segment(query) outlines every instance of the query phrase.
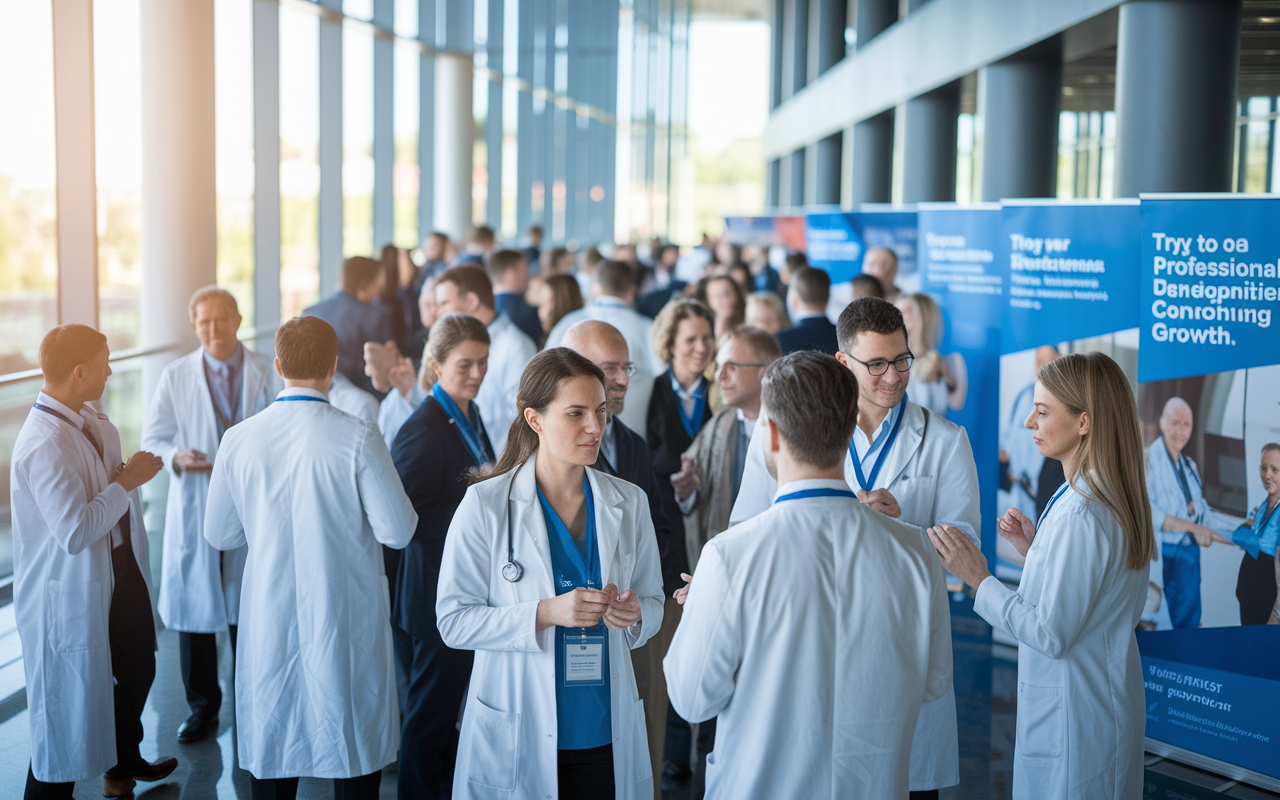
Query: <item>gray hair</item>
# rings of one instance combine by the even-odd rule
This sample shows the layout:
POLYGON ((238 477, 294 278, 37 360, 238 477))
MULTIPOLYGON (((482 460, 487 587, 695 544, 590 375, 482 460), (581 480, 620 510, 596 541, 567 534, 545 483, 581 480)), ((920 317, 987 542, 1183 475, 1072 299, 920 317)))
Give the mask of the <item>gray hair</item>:
POLYGON ((230 304, 233 310, 239 315, 238 303, 235 297, 230 292, 215 285, 210 285, 198 289, 191 297, 188 307, 190 321, 194 325, 196 311, 200 304, 211 299, 219 299, 230 304))

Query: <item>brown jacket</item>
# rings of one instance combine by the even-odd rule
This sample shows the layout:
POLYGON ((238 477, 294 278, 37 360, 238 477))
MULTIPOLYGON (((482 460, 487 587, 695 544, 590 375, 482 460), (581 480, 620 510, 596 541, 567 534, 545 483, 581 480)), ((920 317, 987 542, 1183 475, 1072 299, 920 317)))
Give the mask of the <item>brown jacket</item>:
POLYGON ((691 512, 685 516, 685 533, 690 569, 695 568, 701 550, 710 539, 727 529, 734 499, 732 488, 733 467, 738 441, 738 417, 736 407, 724 407, 702 429, 685 453, 695 459, 699 481, 696 503, 691 512))

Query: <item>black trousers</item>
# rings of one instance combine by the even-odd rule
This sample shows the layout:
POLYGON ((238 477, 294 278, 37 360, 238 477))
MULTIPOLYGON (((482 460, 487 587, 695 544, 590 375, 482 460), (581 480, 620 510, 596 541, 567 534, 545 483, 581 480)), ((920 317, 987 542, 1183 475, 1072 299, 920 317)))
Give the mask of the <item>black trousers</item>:
POLYGON ((473 651, 453 650, 444 645, 438 634, 428 637, 412 636, 411 661, 407 670, 409 680, 406 705, 403 711, 401 746, 398 764, 398 796, 403 800, 433 800, 450 796, 459 737, 457 725, 461 706, 468 684, 474 658, 473 651))
POLYGON ((73 798, 74 782, 62 782, 56 783, 40 781, 36 779, 30 766, 29 767, 23 800, 68 800, 73 798))
POLYGON ((144 734, 141 716, 156 672, 155 657, 156 637, 150 598, 145 582, 126 538, 126 545, 112 550, 112 563, 115 582, 109 615, 109 638, 112 674, 115 681, 114 696, 115 730, 117 749, 117 764, 105 774, 110 778, 130 778, 144 762, 139 749, 144 734))
MULTIPOLYGON (((217 634, 212 633, 197 633, 179 632, 179 652, 180 670, 188 704, 192 713, 203 716, 217 715, 223 700, 218 678, 217 634)), ((229 631, 234 662, 237 626, 229 626, 229 631)))
POLYGON ((910 791, 909 794, 909 800, 938 800, 939 796, 939 790, 935 789, 936 790, 910 791))
POLYGON ((612 745, 606 745, 601 747, 579 750, 558 750, 558 792, 560 800, 605 800, 616 797, 612 745))
POLYGON ((1275 557, 1260 551, 1256 559, 1245 553, 1239 569, 1236 593, 1240 608, 1241 625, 1267 625, 1278 595, 1275 571, 1275 557))
MULTIPOLYGON (((367 775, 344 779, 334 779, 334 800, 378 800, 381 780, 381 770, 367 775)), ((299 785, 299 778, 259 779, 250 774, 251 800, 295 800, 299 785)))

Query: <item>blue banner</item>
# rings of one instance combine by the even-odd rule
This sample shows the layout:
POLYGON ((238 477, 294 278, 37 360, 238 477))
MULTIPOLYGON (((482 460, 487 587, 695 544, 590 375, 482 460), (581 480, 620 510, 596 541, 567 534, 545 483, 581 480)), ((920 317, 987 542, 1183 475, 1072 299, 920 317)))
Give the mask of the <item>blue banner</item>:
POLYGON ((885 247, 894 251, 898 258, 898 283, 917 271, 917 216, 915 211, 889 210, 864 211, 855 212, 833 211, 814 212, 806 215, 806 251, 810 264, 828 272, 833 284, 845 282, 862 271, 862 261, 867 249, 874 247, 885 247))
POLYGON ((1271 325, 1280 292, 1280 198, 1231 194, 1227 195, 1155 195, 1142 197, 1141 355, 1138 378, 1144 382, 1215 373, 1280 361, 1280 326, 1271 325))
POLYGON ((947 418, 965 427, 974 452, 980 480, 983 551, 994 564, 996 535, 996 496, 999 483, 998 460, 1000 325, 1006 267, 996 256, 1001 248, 1002 230, 1001 209, 997 203, 960 206, 949 204, 921 204, 918 209, 918 254, 923 290, 937 298, 943 312, 944 332, 939 350, 945 357, 958 356, 967 379, 967 391, 962 408, 948 410, 947 418))

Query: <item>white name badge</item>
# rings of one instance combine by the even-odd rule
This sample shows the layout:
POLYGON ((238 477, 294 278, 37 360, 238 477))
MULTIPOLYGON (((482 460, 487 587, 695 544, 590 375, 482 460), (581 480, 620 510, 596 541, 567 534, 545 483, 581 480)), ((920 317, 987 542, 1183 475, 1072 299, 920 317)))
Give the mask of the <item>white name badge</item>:
POLYGON ((605 640, 603 636, 594 635, 582 636, 565 635, 565 685, 570 686, 604 685, 603 668, 605 640))

